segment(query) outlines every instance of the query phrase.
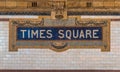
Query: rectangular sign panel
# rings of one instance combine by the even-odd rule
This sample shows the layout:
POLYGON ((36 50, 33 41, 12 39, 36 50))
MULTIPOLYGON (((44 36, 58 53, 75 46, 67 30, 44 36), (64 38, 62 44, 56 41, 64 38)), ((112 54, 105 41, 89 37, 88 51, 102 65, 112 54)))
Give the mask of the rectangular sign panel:
POLYGON ((54 51, 59 52, 64 51, 70 49, 81 49, 90 48, 92 49, 97 48, 101 48, 101 51, 110 51, 110 21, 106 19, 80 19, 79 16, 73 16, 75 17, 69 16, 68 19, 51 19, 51 17, 44 16, 40 16, 40 18, 38 19, 11 19, 10 22, 10 26, 9 24, 10 29, 9 48, 10 51, 18 51, 19 48, 37 48, 44 49, 48 48, 53 50, 54 51))
POLYGON ((102 27, 18 27, 17 30, 17 40, 102 40, 102 27))

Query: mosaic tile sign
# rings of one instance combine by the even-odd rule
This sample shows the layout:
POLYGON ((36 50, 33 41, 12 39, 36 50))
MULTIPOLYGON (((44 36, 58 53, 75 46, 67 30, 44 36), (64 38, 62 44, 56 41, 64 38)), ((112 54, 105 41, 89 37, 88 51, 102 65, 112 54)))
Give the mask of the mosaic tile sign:
POLYGON ((10 47, 9 50, 12 51, 16 51, 20 48, 27 48, 31 47, 42 48, 42 49, 47 47, 55 51, 61 52, 74 47, 75 48, 79 49, 80 48, 101 48, 101 51, 110 51, 110 20, 98 19, 79 19, 78 21, 77 17, 69 17, 68 20, 61 20, 53 19, 55 20, 48 18, 44 17, 40 19, 11 19, 10 22, 10 26, 9 24, 10 30, 9 35, 10 39, 9 46, 10 47), (69 20, 70 19, 72 20, 69 20), (58 24, 59 23, 61 24, 58 24), (57 26, 58 25, 60 26, 57 26))

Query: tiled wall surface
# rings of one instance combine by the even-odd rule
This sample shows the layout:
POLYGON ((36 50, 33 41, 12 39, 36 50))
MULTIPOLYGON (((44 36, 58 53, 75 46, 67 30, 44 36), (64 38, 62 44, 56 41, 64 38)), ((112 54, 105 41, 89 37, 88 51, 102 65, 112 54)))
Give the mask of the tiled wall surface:
MULTIPOLYGON (((8 48, 9 42, 9 22, 1 21, 0 24, 0 69, 100 69, 104 70, 105 69, 109 69, 120 70, 120 21, 112 21, 111 24, 111 52, 101 52, 101 50, 99 49, 70 49, 64 52, 58 52, 58 53, 48 49, 19 49, 19 51, 17 52, 9 52, 8 48)), ((22 16, 20 17, 27 18, 37 18, 37 16, 22 16)), ((0 16, 0 18, 12 18, 14 17, 8 16, 0 16)), ((90 16, 84 16, 81 18, 87 18, 90 16)), ((16 16, 17 19, 20 16, 16 16)), ((105 18, 110 18, 106 16, 105 18)), ((112 18, 114 17, 110 17, 112 18)))

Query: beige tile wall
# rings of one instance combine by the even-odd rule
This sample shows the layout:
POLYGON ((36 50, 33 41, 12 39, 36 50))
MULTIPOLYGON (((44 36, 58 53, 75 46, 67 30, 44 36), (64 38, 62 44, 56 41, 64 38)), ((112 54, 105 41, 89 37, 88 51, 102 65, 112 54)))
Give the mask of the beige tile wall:
MULTIPOLYGON (((120 21, 112 21, 111 24, 111 52, 101 52, 101 50, 99 49, 71 49, 64 52, 62 52, 58 53, 48 49, 21 49, 17 52, 9 52, 8 50, 9 48, 8 49, 9 42, 8 44, 9 38, 9 27, 8 29, 9 22, 0 22, 0 69, 100 69, 104 70, 105 69, 109 69, 120 70, 120 21)), ((13 18, 13 16, 0 16, 0 18, 13 18)), ((91 16, 82 16, 82 18, 86 18, 87 17, 89 18, 91 16)), ((26 16, 23 18, 31 18, 31 16, 26 16)), ((20 16, 14 16, 16 19, 17 17, 22 18, 20 16)), ((37 18, 37 16, 32 16, 33 18, 37 18)), ((105 18, 107 18, 106 16, 105 18)))

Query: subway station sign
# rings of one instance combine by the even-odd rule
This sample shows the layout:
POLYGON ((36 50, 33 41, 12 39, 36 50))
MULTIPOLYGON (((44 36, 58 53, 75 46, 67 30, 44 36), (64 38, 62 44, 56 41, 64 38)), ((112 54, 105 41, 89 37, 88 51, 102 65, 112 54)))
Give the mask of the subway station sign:
MULTIPOLYGON (((38 6, 34 4, 37 7, 32 8, 31 6, 26 6, 29 7, 29 10, 14 10, 16 14, 17 13, 20 12, 21 15, 22 11, 25 15, 25 13, 29 13, 29 15, 36 13, 40 15, 39 18, 33 19, 32 18, 28 19, 24 18, 22 19, 16 18, 18 19, 10 19, 9 30, 9 51, 17 51, 20 49, 50 49, 57 52, 61 52, 70 49, 101 49, 102 52, 110 51, 110 20, 108 19, 97 19, 91 18, 93 19, 80 18, 80 14, 84 14, 86 13, 90 14, 92 12, 95 14, 100 12, 103 11, 104 13, 103 9, 98 10, 98 9, 94 11, 88 8, 92 8, 90 4, 86 1, 84 6, 88 9, 88 10, 86 10, 82 8, 74 7, 74 6, 69 4, 70 1, 64 0, 54 0, 52 1, 46 1, 48 5, 48 8, 43 2, 43 6, 38 6), (75 10, 78 9, 80 10, 75 10), (39 7, 41 8, 38 8, 39 7)), ((33 5, 32 3, 31 5, 33 5)), ((41 5, 40 3, 39 5, 41 5)), ((39 1, 38 2, 39 4, 39 1)))
POLYGON ((27 49, 31 48, 36 49, 51 49, 58 52, 64 51, 70 49, 85 49, 89 48, 94 49, 100 48, 102 52, 110 51, 110 20, 104 19, 81 19, 76 16, 76 17, 69 16, 69 18, 64 20, 54 19, 48 18, 50 17, 44 17, 44 16, 37 19, 11 19, 10 22, 10 26, 9 24, 10 30, 9 37, 9 51, 17 51, 22 48, 25 49, 25 48, 27 49))
POLYGON ((17 30, 17 40, 102 40, 102 27, 18 27, 17 30))

